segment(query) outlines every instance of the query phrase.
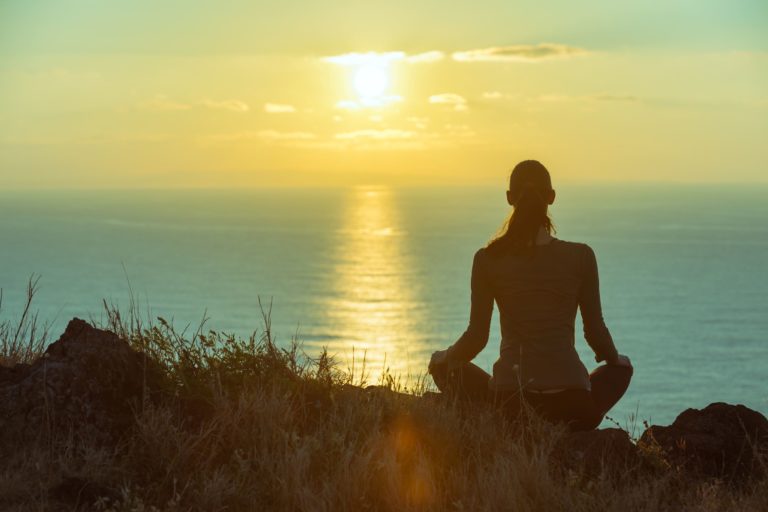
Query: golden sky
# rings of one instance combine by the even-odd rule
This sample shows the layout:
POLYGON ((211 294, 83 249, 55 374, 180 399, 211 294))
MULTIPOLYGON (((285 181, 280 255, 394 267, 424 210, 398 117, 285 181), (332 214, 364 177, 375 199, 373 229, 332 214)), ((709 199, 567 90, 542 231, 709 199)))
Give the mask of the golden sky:
POLYGON ((499 184, 513 164, 526 157, 542 160, 561 181, 768 181, 768 4, 764 1, 741 1, 559 2, 317 1, 52 1, 0 0, 0 188, 182 187, 251 187, 281 185, 418 184, 499 184))

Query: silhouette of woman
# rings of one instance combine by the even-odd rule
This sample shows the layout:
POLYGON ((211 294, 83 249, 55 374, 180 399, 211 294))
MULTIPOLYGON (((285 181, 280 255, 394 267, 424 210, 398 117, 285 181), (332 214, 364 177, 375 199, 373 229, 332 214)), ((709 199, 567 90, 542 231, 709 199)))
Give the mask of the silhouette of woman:
POLYGON ((553 226, 546 209, 556 200, 549 172, 539 161, 527 160, 516 165, 510 177, 506 201, 515 208, 502 233, 474 255, 471 277, 471 310, 468 328, 450 348, 433 353, 428 368, 438 388, 444 393, 470 400, 501 399, 512 408, 522 399, 550 421, 567 423, 572 430, 589 430, 597 427, 611 407, 623 396, 631 380, 633 369, 628 357, 618 354, 602 316, 597 265, 594 251, 587 244, 563 241, 552 236, 553 226), (501 333, 500 356, 493 366, 493 377, 470 362, 487 344, 494 301, 499 309, 501 333), (606 362, 589 374, 579 358, 574 345, 574 325, 577 308, 581 310, 585 339, 594 351, 596 362, 606 362))

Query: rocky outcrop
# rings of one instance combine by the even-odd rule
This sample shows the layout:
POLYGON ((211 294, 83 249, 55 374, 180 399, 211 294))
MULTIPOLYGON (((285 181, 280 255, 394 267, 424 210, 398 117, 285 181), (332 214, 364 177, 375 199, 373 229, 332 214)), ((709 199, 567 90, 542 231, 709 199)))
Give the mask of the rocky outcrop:
POLYGON ((768 457, 768 419, 761 414, 742 405, 732 405, 724 403, 713 403, 703 409, 688 409, 679 415, 670 426, 650 426, 639 440, 642 445, 659 447, 670 464, 691 476, 719 478, 734 483, 738 483, 750 477, 763 475, 768 457))
POLYGON ((85 321, 76 318, 70 321, 61 337, 47 348, 43 356, 29 365, 17 365, 11 368, 0 367, 0 430, 3 443, 12 443, 56 434, 67 435, 74 432, 98 443, 113 443, 133 424, 136 408, 140 407, 150 384, 157 381, 159 374, 148 359, 131 348, 128 343, 111 332, 94 328, 85 321))
POLYGON ((606 429, 568 433, 560 441, 556 447, 555 455, 565 468, 582 470, 585 474, 597 475, 607 468, 618 470, 623 474, 644 467, 644 460, 638 448, 630 439, 626 431, 616 428, 608 428, 606 429))

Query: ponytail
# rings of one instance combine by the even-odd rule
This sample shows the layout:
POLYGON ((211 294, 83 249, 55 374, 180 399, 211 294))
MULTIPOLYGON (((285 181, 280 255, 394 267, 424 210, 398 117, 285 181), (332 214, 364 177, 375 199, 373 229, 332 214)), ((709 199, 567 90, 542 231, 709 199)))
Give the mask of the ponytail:
POLYGON ((510 178, 510 196, 514 204, 514 209, 501 231, 488 245, 488 249, 491 254, 533 252, 539 230, 542 226, 550 235, 554 232, 554 226, 547 213, 548 203, 546 197, 551 191, 551 183, 548 172, 544 166, 537 161, 529 160, 520 163, 514 169, 510 178))

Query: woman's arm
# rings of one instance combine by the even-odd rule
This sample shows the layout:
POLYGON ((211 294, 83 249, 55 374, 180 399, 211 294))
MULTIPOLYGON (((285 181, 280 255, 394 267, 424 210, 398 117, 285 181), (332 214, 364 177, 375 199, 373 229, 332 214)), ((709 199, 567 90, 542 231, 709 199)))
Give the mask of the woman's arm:
POLYGON ((598 269, 594 251, 587 245, 583 245, 586 249, 584 263, 584 274, 582 283, 579 293, 579 302, 583 323, 585 339, 595 353, 597 362, 605 361, 614 365, 618 360, 619 355, 616 349, 610 333, 603 319, 600 296, 598 269))
POLYGON ((471 361, 485 346, 488 341, 493 308, 494 298, 491 284, 487 278, 485 260, 487 256, 484 249, 479 249, 474 256, 471 277, 471 307, 469 324, 466 330, 454 344, 446 351, 445 362, 453 365, 471 361))

